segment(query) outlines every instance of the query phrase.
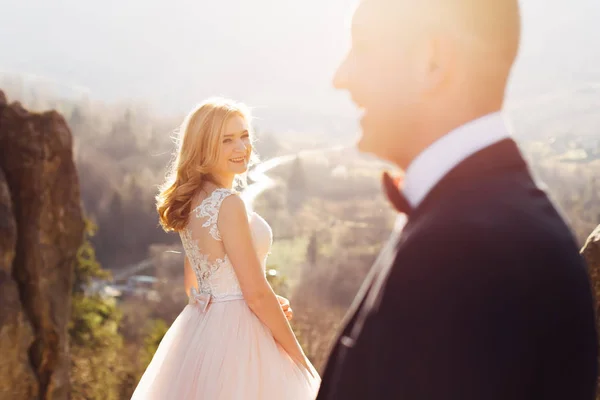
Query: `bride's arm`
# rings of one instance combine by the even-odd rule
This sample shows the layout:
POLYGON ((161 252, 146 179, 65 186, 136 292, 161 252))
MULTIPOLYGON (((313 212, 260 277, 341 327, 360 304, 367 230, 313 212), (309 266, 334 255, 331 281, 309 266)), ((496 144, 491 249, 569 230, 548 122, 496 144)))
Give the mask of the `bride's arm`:
POLYGON ((245 207, 242 199, 234 195, 226 198, 222 203, 218 219, 218 226, 226 252, 232 264, 239 282, 243 295, 248 305, 261 321, 269 328, 275 339, 293 359, 302 364, 310 371, 306 357, 293 332, 285 316, 281 306, 276 296, 267 280, 253 244, 245 207))

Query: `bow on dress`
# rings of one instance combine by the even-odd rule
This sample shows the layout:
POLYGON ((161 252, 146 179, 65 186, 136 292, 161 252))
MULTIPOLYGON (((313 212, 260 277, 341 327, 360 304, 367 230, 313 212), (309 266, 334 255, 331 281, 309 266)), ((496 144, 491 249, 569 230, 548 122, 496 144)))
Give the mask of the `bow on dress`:
POLYGON ((211 299, 211 295, 207 293, 199 293, 195 287, 192 287, 190 291, 189 304, 198 304, 202 312, 206 312, 209 306, 211 299))

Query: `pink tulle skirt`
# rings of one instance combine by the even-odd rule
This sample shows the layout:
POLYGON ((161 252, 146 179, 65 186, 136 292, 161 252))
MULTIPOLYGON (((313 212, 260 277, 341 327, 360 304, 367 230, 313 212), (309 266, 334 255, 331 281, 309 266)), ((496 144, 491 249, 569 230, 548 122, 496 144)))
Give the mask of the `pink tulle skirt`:
POLYGON ((204 312, 199 304, 190 304, 185 307, 163 338, 153 358, 142 377, 131 400, 310 400, 315 398, 321 381, 313 367, 314 379, 305 368, 295 363, 276 342, 269 330, 248 307, 245 301, 241 299, 214 303, 204 312))

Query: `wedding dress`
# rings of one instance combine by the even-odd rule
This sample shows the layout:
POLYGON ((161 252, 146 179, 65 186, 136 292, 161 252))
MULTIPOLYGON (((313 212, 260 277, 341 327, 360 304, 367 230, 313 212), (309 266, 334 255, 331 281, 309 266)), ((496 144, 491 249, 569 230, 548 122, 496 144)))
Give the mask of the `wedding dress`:
MULTIPOLYGON (((166 333, 134 392, 132 400, 306 400, 316 398, 320 379, 311 364, 314 377, 302 366, 293 361, 273 337, 270 331, 251 310, 245 302, 232 265, 225 253, 217 225, 220 206, 226 197, 236 192, 228 189, 217 189, 192 211, 186 228, 180 234, 184 249, 195 275, 198 287, 191 290, 190 300, 166 333), (199 242, 206 243, 201 249, 199 242)), ((261 216, 249 210, 248 214, 253 241, 264 270, 272 242, 271 228, 261 216)))

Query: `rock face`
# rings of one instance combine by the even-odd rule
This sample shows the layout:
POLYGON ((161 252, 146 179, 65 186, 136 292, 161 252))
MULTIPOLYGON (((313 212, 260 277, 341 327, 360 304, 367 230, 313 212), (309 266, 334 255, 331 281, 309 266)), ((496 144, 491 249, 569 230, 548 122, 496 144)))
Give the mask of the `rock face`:
MULTIPOLYGON (((596 317, 597 315, 596 323, 598 332, 600 332, 600 307, 600 224, 590 235, 587 240, 581 251, 581 253, 584 257, 587 263, 590 275, 596 302, 596 317)), ((597 399, 600 400, 600 378, 597 395, 597 399)))
MULTIPOLYGON (((586 260, 590 273, 594 287, 594 291, 597 298, 600 300, 600 224, 590 235, 587 240, 581 251, 582 254, 586 260)), ((600 308, 596 310, 600 312, 600 308)))
POLYGON ((0 356, 0 400, 39 399, 69 399, 69 359, 67 326, 70 316, 73 269, 77 251, 82 241, 84 225, 80 201, 79 185, 72 152, 72 136, 63 117, 54 111, 41 114, 28 113, 18 103, 8 104, 4 95, 0 90, 0 356))

